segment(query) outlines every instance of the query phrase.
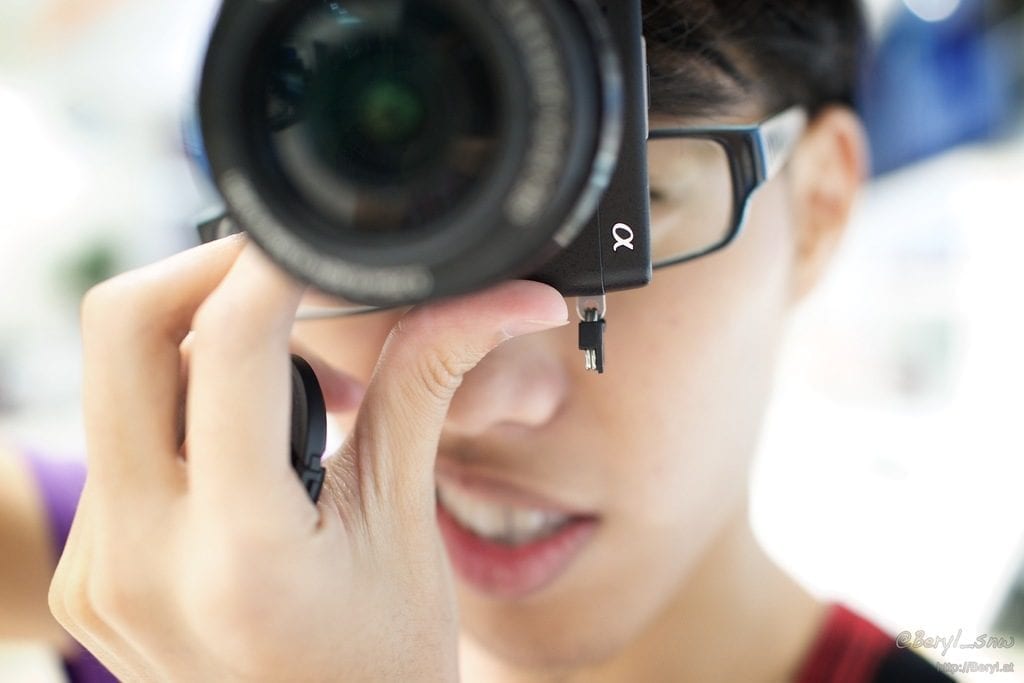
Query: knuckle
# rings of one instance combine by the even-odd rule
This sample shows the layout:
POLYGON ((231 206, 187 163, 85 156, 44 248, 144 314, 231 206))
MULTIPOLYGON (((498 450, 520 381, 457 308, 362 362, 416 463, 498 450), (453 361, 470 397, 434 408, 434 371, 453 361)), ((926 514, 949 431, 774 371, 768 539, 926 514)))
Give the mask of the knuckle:
POLYGON ((63 574, 58 572, 54 576, 50 584, 47 595, 47 603, 49 610, 56 620, 67 629, 71 622, 70 613, 66 606, 66 598, 68 589, 64 580, 63 574))
POLYGON ((51 613, 64 628, 72 632, 78 622, 83 621, 91 612, 88 606, 88 597, 85 590, 85 575, 83 571, 82 556, 78 551, 79 545, 71 543, 70 538, 52 575, 47 593, 47 605, 51 613))
POLYGON ((442 401, 450 400, 463 381, 463 376, 468 369, 469 364, 456 353, 450 350, 434 350, 422 354, 419 366, 419 377, 426 388, 433 397, 442 401))
POLYGON ((200 338, 205 337, 211 331, 219 330, 229 326, 234 322, 231 306, 224 305, 219 297, 211 294, 197 309, 193 317, 192 326, 198 342, 200 338))
POLYGON ((124 575, 116 578, 108 573, 93 576, 89 583, 88 599, 93 611, 107 622, 122 622, 129 618, 138 606, 146 603, 144 597, 140 595, 134 582, 125 580, 124 575))
POLYGON ((73 634, 77 634, 83 625, 87 625, 95 620, 95 614, 84 580, 81 576, 74 578, 64 574, 52 581, 48 595, 48 605, 51 612, 60 625, 73 634))
POLYGON ((90 288, 82 298, 81 307, 81 320, 86 328, 96 325, 101 325, 111 318, 113 311, 117 310, 118 305, 124 298, 124 288, 119 285, 116 278, 99 283, 90 288))
POLYGON ((125 602, 121 588, 114 582, 98 577, 94 577, 89 581, 87 593, 87 602, 95 612, 108 618, 120 616, 125 602))
POLYGON ((114 277, 90 288, 83 297, 80 310, 83 332, 88 333, 102 330, 104 335, 121 330, 129 332, 144 324, 146 317, 152 314, 152 309, 157 301, 153 291, 153 284, 136 273, 129 272, 114 277))
POLYGON ((233 356, 250 345, 253 336, 245 333, 245 319, 237 310, 214 299, 207 299, 197 310, 192 321, 193 343, 193 354, 197 356, 213 353, 228 357, 233 356))
POLYGON ((97 621, 96 615, 87 593, 83 589, 65 593, 60 597, 63 607, 62 613, 66 620, 61 622, 64 627, 73 633, 78 630, 87 629, 89 625, 97 621))
POLYGON ((229 352, 250 348, 253 337, 266 331, 261 327, 258 317, 247 304, 233 301, 217 292, 213 292, 197 309, 192 320, 192 328, 194 335, 194 343, 197 348, 223 348, 229 352))
POLYGON ((160 573, 145 570, 137 555, 129 551, 129 544, 94 549, 97 555, 86 578, 87 595, 93 611, 107 623, 121 623, 134 621, 140 610, 153 609, 157 604, 154 593, 153 583, 160 580, 160 573))
POLYGON ((446 322, 446 317, 429 306, 415 309, 398 321, 385 345, 386 349, 396 360, 403 356, 413 371, 411 375, 413 380, 426 388, 433 398, 448 402, 463 382, 463 376, 475 366, 491 347, 483 348, 486 344, 472 335, 468 335, 457 341, 452 333, 450 322, 446 322))
POLYGON ((51 612, 61 625, 67 628, 71 627, 90 613, 83 572, 76 562, 76 558, 70 550, 61 557, 51 580, 47 595, 47 603, 51 612))

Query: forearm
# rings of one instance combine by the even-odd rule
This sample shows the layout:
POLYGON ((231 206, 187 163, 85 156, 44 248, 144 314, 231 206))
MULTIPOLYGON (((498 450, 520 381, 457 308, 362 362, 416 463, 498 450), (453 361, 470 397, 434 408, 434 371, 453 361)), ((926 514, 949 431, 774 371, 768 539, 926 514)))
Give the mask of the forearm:
POLYGON ((44 506, 36 484, 24 459, 0 446, 0 640, 41 640, 62 648, 68 643, 68 637, 51 615, 47 605, 47 594, 56 559, 44 506))

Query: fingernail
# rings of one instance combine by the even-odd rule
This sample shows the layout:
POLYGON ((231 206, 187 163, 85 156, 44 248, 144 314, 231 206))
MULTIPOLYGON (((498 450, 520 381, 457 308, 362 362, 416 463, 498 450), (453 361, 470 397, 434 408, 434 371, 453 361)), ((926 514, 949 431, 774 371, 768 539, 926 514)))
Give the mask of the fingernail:
POLYGON ((566 326, 570 321, 566 319, 557 321, 543 320, 525 320, 512 322, 504 327, 502 331, 506 337, 508 339, 566 326))

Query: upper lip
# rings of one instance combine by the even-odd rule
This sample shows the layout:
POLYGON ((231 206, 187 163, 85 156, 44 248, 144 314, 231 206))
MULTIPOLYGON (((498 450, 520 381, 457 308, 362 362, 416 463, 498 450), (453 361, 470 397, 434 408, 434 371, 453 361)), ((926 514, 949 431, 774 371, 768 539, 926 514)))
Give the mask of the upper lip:
POLYGON ((435 475, 437 480, 445 484, 456 486, 469 493, 492 502, 513 507, 523 507, 536 509, 546 512, 576 517, 591 517, 596 516, 591 512, 571 506, 525 487, 506 478, 489 473, 476 471, 472 468, 455 463, 439 457, 435 467, 435 475))

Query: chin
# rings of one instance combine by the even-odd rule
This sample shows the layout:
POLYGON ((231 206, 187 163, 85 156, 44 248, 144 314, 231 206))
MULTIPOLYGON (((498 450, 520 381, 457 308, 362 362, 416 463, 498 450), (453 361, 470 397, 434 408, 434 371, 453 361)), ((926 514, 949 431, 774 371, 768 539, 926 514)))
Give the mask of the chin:
POLYGON ((512 668, 555 674, 561 671, 574 671, 597 665, 612 657, 623 648, 630 639, 622 620, 612 614, 605 619, 581 618, 575 610, 555 605, 544 606, 509 603, 504 605, 480 604, 478 597, 464 597, 465 590, 459 590, 460 630, 489 656, 512 668))

